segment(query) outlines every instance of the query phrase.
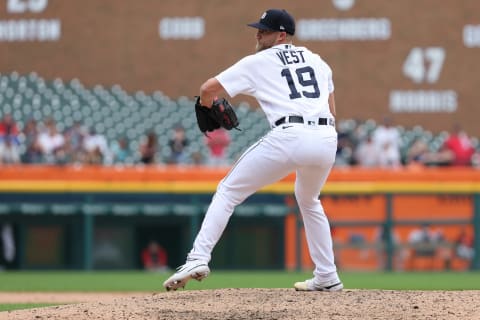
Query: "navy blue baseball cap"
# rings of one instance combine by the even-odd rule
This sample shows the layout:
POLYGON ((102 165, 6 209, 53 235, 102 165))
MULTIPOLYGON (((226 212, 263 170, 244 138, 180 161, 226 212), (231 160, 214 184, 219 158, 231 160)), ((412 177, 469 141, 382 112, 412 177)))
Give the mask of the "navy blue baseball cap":
POLYGON ((293 36, 295 32, 295 22, 293 17, 286 11, 282 9, 270 9, 263 13, 259 21, 257 22, 248 24, 248 26, 256 28, 262 30, 276 31, 285 32, 293 36))

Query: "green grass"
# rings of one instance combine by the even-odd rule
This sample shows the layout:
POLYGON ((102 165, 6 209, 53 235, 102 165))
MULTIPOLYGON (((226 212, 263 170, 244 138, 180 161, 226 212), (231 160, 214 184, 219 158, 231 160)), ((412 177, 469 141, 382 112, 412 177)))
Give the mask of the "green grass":
POLYGON ((57 305, 57 304, 36 303, 22 304, 24 303, 17 303, 15 304, 0 304, 0 312, 5 311, 19 310, 23 309, 27 309, 43 307, 57 305))
MULTIPOLYGON (((86 291, 90 292, 111 291, 163 291, 162 283, 170 275, 166 273, 149 273, 136 271, 126 272, 78 272, 56 271, 34 272, 18 271, 20 272, 6 272, 0 273, 0 291, 38 291, 48 291, 52 292, 59 291, 86 291)), ((480 290, 480 272, 461 272, 405 273, 371 272, 344 272, 340 274, 346 288, 368 289, 423 290, 462 290, 469 289, 480 290)), ((255 271, 213 271, 209 278, 200 283, 192 280, 188 285, 188 289, 242 288, 290 288, 294 282, 312 277, 310 272, 255 271)))
MULTIPOLYGON (((115 292, 130 291, 163 291, 162 283, 170 275, 166 273, 149 273, 136 271, 128 272, 78 272, 56 271, 35 272, 20 271, 16 272, 0 272, 0 292, 63 292, 74 291, 97 292, 111 291, 115 292)), ((480 272, 393 273, 383 272, 344 272, 340 275, 347 289, 380 289, 403 290, 480 290, 480 272)), ((294 282, 312 277, 310 272, 254 271, 213 271, 209 278, 202 282, 192 281, 188 284, 188 290, 227 288, 291 288, 294 282)), ((34 308, 55 305, 53 304, 0 304, 0 312, 10 310, 34 308)))

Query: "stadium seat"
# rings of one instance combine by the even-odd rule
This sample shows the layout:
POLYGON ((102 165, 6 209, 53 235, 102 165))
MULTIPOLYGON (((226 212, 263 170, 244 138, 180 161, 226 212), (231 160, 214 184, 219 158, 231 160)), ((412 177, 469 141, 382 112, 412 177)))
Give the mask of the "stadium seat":
POLYGON ((142 206, 142 213, 147 216, 161 216, 170 214, 172 211, 171 205, 165 204, 147 204, 142 206))
POLYGON ((278 205, 268 204, 263 207, 263 213, 267 216, 274 217, 278 217, 287 215, 290 210, 290 208, 285 205, 278 205))
POLYGON ((45 204, 27 203, 21 203, 19 208, 21 213, 27 215, 40 215, 45 214, 48 212, 48 208, 45 204))
POLYGON ((50 208, 50 212, 55 215, 72 215, 78 213, 80 210, 79 206, 75 204, 52 204, 50 208))
POLYGON ((135 204, 114 204, 116 205, 112 205, 111 211, 113 215, 122 216, 131 216, 136 215, 140 213, 140 206, 135 204))
POLYGON ((9 214, 13 213, 13 207, 11 205, 7 204, 0 204, 0 216, 9 214))
POLYGON ((110 206, 106 204, 84 204, 81 209, 84 214, 91 215, 105 215, 109 213, 110 213, 110 206))
POLYGON ((176 215, 183 216, 192 216, 196 215, 200 213, 200 209, 197 205, 191 204, 175 204, 170 208, 172 208, 172 212, 176 215))
MULTIPOLYGON (((48 117, 53 117, 61 130, 71 127, 77 121, 90 128, 94 127, 99 132, 106 135, 109 145, 123 135, 129 139, 129 151, 133 154, 138 151, 138 144, 147 131, 152 130, 156 133, 160 147, 161 159, 165 160, 169 153, 168 142, 173 127, 180 123, 185 129, 187 138, 191 143, 186 152, 200 152, 206 159, 208 151, 198 131, 195 117, 193 113, 194 97, 183 96, 173 100, 159 90, 149 94, 141 90, 130 93, 117 84, 107 88, 102 85, 86 87, 76 78, 70 80, 58 78, 47 81, 34 72, 23 74, 13 72, 9 74, 0 74, 0 117, 7 113, 11 114, 21 130, 27 120, 32 118, 41 123, 48 117)), ((231 130, 231 143, 227 151, 228 160, 231 164, 244 151, 270 129, 263 112, 245 102, 239 104, 235 107, 242 131, 231 130)), ((418 125, 410 129, 397 126, 402 136, 401 147, 402 157, 406 154, 412 143, 418 138, 424 138, 431 151, 438 151, 448 135, 446 131, 435 135, 418 125)), ((365 134, 371 133, 377 127, 377 123, 371 119, 362 122, 354 119, 337 121, 338 130, 353 136, 358 132, 365 134)), ((474 147, 480 152, 480 144, 478 138, 473 138, 474 147)))
POLYGON ((234 215, 244 217, 254 216, 259 215, 261 214, 263 210, 262 205, 254 204, 241 204, 235 208, 234 215))

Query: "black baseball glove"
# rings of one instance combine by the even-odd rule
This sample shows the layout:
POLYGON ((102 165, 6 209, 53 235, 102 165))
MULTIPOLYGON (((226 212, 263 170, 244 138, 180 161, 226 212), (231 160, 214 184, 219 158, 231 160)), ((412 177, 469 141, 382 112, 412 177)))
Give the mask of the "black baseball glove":
POLYGON ((235 112, 232 106, 227 100, 223 98, 215 100, 210 108, 201 105, 200 101, 200 97, 196 96, 195 109, 197 120, 198 125, 202 133, 210 132, 222 127, 227 130, 231 130, 238 127, 239 123, 235 112))

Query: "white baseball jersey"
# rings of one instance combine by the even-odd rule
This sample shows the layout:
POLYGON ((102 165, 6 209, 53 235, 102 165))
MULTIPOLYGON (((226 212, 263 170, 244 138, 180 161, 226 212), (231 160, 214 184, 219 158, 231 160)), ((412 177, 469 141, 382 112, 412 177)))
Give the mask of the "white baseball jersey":
POLYGON ((239 94, 247 94, 256 98, 267 117, 271 125, 278 119, 287 115, 298 115, 307 118, 332 118, 328 103, 329 94, 334 90, 331 68, 321 58, 318 54, 313 53, 305 47, 299 47, 289 44, 281 44, 245 57, 215 77, 222 85, 228 94, 233 97, 239 94))
POLYGON ((332 72, 329 66, 317 55, 303 47, 296 47, 290 44, 281 44, 246 57, 215 77, 231 97, 241 93, 255 97, 264 111, 273 128, 267 134, 245 151, 219 185, 203 221, 202 226, 194 242, 193 247, 188 256, 188 260, 210 261, 213 248, 220 238, 235 207, 256 191, 283 178, 292 172, 296 172, 295 196, 301 212, 311 256, 315 265, 314 280, 317 285, 322 286, 337 284, 339 280, 334 262, 332 243, 328 220, 318 197, 334 163, 337 145, 337 134, 332 121, 324 121, 332 117, 328 103, 328 98, 333 89, 332 72))

